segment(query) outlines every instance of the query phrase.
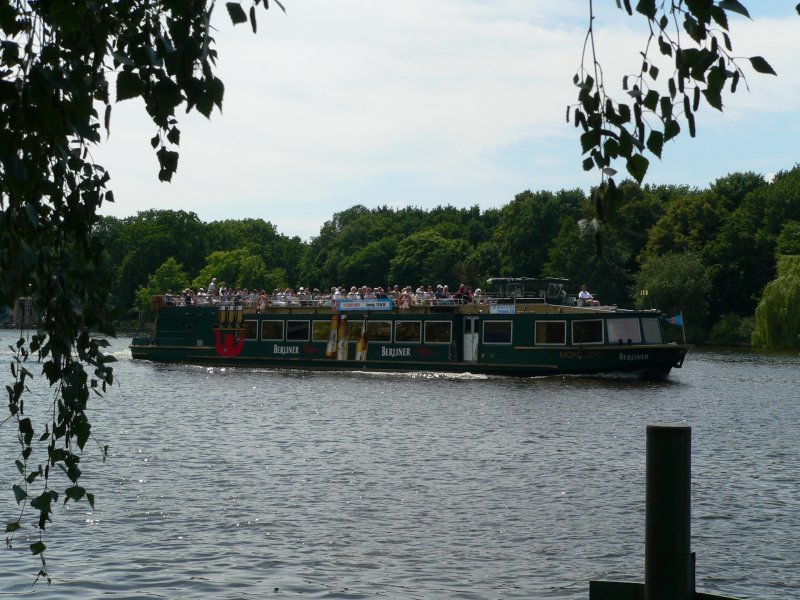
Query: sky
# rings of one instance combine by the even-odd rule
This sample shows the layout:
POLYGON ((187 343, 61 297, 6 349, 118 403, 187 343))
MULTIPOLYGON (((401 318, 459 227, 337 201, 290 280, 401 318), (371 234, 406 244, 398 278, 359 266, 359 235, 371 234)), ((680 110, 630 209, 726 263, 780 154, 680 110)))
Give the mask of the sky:
MULTIPOLYGON (((219 57, 217 74, 225 84, 224 108, 209 120, 195 112, 180 115, 181 142, 178 172, 170 183, 158 182, 158 162, 148 140, 156 133, 139 99, 124 101, 113 106, 110 136, 93 152, 96 160, 110 171, 115 202, 102 205, 101 214, 123 218, 147 209, 191 210, 203 221, 256 218, 272 222, 281 234, 310 240, 333 215, 355 205, 432 208, 439 206, 501 208, 524 190, 588 189, 599 182, 598 171, 583 172, 578 130, 565 122, 567 106, 575 103, 578 93, 571 80, 579 67, 588 23, 588 0, 335 0, 283 0, 287 15, 271 3, 268 13, 258 6, 258 33, 254 35, 249 25, 232 26, 222 3, 218 3, 212 18, 219 57)), ((792 0, 751 0, 746 3, 754 20, 736 17, 730 23, 735 57, 765 56, 779 77, 756 74, 743 59, 748 84, 723 97, 724 113, 705 106, 697 115, 697 138, 684 133, 666 145, 660 161, 653 156, 645 183, 705 186, 732 172, 754 171, 767 177, 800 163, 800 74, 796 57, 800 55, 800 20, 792 0)), ((617 10, 615 0, 595 0, 595 37, 608 89, 621 98, 621 75, 638 71, 647 30, 644 18, 617 10)))

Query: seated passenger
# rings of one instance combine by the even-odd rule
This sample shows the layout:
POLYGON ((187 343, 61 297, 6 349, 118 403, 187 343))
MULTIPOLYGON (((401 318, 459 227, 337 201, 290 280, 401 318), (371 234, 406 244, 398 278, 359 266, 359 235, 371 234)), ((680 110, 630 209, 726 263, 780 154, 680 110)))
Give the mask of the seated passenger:
POLYGON ((586 284, 582 284, 581 289, 578 295, 579 305, 592 306, 600 305, 599 303, 588 290, 586 284))

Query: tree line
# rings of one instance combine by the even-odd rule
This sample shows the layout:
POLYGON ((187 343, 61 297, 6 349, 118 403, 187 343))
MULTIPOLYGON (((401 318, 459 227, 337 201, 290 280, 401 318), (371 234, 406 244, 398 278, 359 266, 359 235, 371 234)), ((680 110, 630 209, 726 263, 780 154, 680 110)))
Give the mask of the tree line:
MULTIPOLYGON (((800 255, 800 165, 769 180, 752 172, 730 174, 702 189, 681 185, 641 185, 629 180, 619 186, 625 200, 609 225, 599 225, 591 198, 580 190, 521 192, 504 207, 486 210, 440 206, 433 209, 354 206, 332 216, 309 242, 281 234, 273 224, 258 218, 203 223, 193 211, 149 210, 127 218, 102 217, 95 231, 108 253, 104 275, 114 282, 111 302, 117 319, 150 318, 149 296, 170 290, 205 287, 213 276, 235 288, 308 287, 447 284, 452 288, 463 282, 479 288, 488 276, 566 276, 576 287, 584 282, 603 302, 624 307, 656 308, 684 315, 689 338, 696 343, 732 344, 749 343, 755 328, 758 302, 780 299, 781 293, 763 294, 779 275, 787 292, 794 288, 786 283, 793 255, 800 255), (780 275, 777 264, 786 263, 780 275)), ((755 336, 758 346, 797 346, 797 318, 787 320, 776 307, 784 334, 755 336)), ((759 308, 759 318, 769 324, 771 312, 766 305, 759 308)))

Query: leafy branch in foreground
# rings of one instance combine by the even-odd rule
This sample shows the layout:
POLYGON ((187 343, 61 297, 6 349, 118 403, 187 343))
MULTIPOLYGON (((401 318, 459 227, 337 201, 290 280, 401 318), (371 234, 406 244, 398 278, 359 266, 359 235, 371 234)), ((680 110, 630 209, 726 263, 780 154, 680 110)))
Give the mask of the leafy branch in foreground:
MULTIPOLYGON (((567 120, 582 131, 580 138, 584 170, 600 169, 601 181, 594 195, 597 217, 601 222, 612 221, 624 197, 613 180, 618 171, 612 166, 616 160, 624 160, 627 173, 641 184, 649 167, 648 154, 661 158, 664 144, 678 135, 684 125, 692 138, 696 135, 695 115, 703 102, 722 112, 724 92, 735 93, 742 82, 746 85, 745 73, 739 63, 747 61, 755 72, 774 75, 775 71, 762 56, 754 56, 744 60, 733 56, 728 17, 731 12, 750 18, 746 7, 736 0, 639 0, 634 10, 647 20, 648 33, 638 70, 622 78, 622 89, 627 97, 624 101, 615 100, 607 90, 595 42, 593 1, 589 0, 590 21, 584 44, 581 65, 573 80, 578 90, 578 102, 567 108, 567 120), (663 74, 665 64, 671 71, 663 74)), ((617 0, 617 6, 631 16, 634 12, 630 0, 617 0)))
MULTIPOLYGON (((106 342, 91 337, 89 331, 114 334, 108 323, 108 281, 95 274, 103 272, 104 250, 93 233, 103 201, 113 201, 109 174, 91 158, 91 150, 110 129, 113 88, 117 101, 141 98, 156 130, 151 142, 159 162, 159 179, 169 181, 177 169, 180 132, 174 111, 181 106, 209 117, 215 105, 221 109, 225 86, 214 74, 216 56, 210 21, 214 1, 151 2, 147 0, 76 0, 70 3, 13 1, 0 3, 0 273, 0 305, 14 306, 19 298, 30 304, 36 317, 35 332, 12 345, 11 384, 7 386, 9 415, 0 425, 5 433, 13 422, 21 450, 15 463, 21 479, 11 487, 19 509, 16 518, 6 523, 7 545, 23 533, 25 512, 35 511, 30 552, 41 557, 39 576, 48 578, 43 533, 60 499, 94 503, 94 496, 80 485, 80 455, 93 433, 87 410, 91 394, 102 396, 113 382, 113 357, 103 353, 106 342), (46 409, 33 403, 43 396, 32 392, 31 356, 38 360, 53 395, 46 409), (42 428, 33 420, 43 413, 48 415, 42 428), (66 478, 58 484, 54 468, 66 478)), ((241 22, 242 5, 229 1, 227 10, 234 23, 241 22)), ((255 8, 262 0, 253 0, 249 19, 255 31, 255 8)))

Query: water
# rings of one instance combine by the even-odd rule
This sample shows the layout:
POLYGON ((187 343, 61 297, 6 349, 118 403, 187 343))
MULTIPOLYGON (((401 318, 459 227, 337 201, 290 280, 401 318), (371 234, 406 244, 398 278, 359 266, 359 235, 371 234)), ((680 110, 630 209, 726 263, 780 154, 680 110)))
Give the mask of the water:
MULTIPOLYGON (((667 383, 553 377, 524 380, 465 376, 280 372, 265 370, 221 370, 130 361, 125 339, 114 342, 119 386, 91 408, 98 441, 111 446, 109 460, 103 465, 96 449, 84 453, 84 485, 98 496, 94 512, 85 502, 60 508, 46 538, 53 583, 31 586, 38 564, 20 535, 12 550, 0 549, 0 597, 75 598, 330 598, 587 599, 589 579, 644 580, 645 425, 679 421, 692 425, 692 548, 697 554, 697 589, 742 598, 779 599, 800 597, 799 406, 800 356, 694 352, 667 383)), ((15 472, 9 460, 13 431, 2 427, 0 517, 9 522, 17 511, 9 486, 15 472)))

